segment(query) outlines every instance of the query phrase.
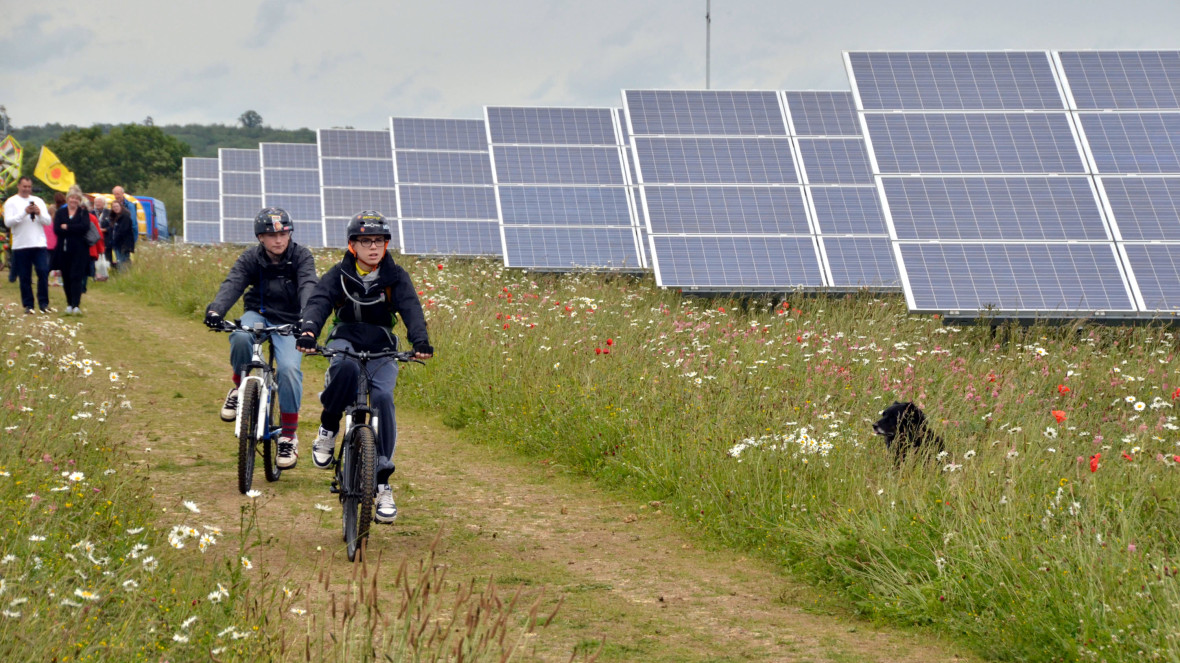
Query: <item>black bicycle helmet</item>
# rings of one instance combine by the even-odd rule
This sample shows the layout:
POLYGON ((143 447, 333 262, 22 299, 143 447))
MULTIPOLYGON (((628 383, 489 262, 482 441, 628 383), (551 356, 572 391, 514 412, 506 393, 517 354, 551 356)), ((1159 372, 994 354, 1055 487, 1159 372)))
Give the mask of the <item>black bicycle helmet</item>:
POLYGON ((290 216, 284 209, 273 207, 269 207, 260 211, 256 216, 254 222, 254 231, 256 236, 266 233, 272 232, 293 231, 293 224, 290 216))
POLYGON ((351 241, 361 236, 382 236, 388 241, 393 237, 389 224, 383 215, 375 211, 362 211, 354 216, 350 221, 347 227, 348 240, 351 241))

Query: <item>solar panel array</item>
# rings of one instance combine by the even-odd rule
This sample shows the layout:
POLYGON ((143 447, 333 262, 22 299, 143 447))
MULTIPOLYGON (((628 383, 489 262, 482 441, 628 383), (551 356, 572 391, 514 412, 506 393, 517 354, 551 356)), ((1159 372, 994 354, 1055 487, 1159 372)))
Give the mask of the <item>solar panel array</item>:
POLYGON ((907 302, 912 310, 970 317, 984 313, 1001 317, 1137 315, 1180 310, 1180 218, 1173 194, 1180 194, 1180 59, 1175 52, 850 52, 845 55, 895 255, 900 263, 907 302))
POLYGON ((221 198, 221 207, 222 241, 234 243, 247 243, 256 241, 253 229, 254 219, 263 206, 262 195, 260 153, 258 149, 219 148, 219 155, 221 198))
POLYGON ((502 255, 507 266, 557 271, 584 268, 638 270, 653 265, 659 285, 705 291, 779 291, 793 289, 903 288, 911 310, 960 316, 991 315, 1002 317, 1150 316, 1180 314, 1180 51, 1008 51, 1000 52, 847 52, 844 57, 853 92, 623 90, 624 109, 486 107, 484 120, 391 118, 389 131, 319 130, 318 145, 263 143, 258 150, 222 148, 217 159, 184 159, 185 239, 192 242, 254 242, 252 218, 262 206, 281 206, 292 214, 302 244, 341 246, 347 221, 361 209, 374 209, 399 222, 396 241, 407 254, 502 255))
POLYGON ((1180 102, 1180 51, 1063 51, 1054 54, 1066 85, 1066 94, 1086 144, 1097 187, 1130 278, 1139 309, 1150 314, 1180 312, 1180 102))
POLYGON ((324 228, 322 214, 318 146, 313 144, 260 143, 262 174, 263 206, 283 208, 291 216, 294 228, 294 240, 301 244, 310 247, 324 247, 324 228))
POLYGON ((221 242, 221 208, 219 158, 207 158, 185 157, 183 161, 184 237, 187 242, 211 244, 221 242))
POLYGON ((887 247, 887 236, 850 95, 846 93, 749 91, 627 91, 623 92, 637 169, 640 195, 657 281, 662 286, 711 291, 781 291, 799 288, 891 288, 898 280, 887 247))
POLYGON ((506 266, 555 271, 585 268, 636 271, 644 267, 638 243, 638 228, 632 206, 616 114, 610 108, 556 108, 484 107, 506 266))
MULTIPOLYGON (((351 217, 361 211, 376 211, 391 219, 397 218, 396 184, 390 131, 342 129, 319 129, 318 134, 324 237, 327 246, 342 247, 347 243, 346 228, 351 217)), ((391 246, 398 244, 398 237, 394 236, 391 246)))
POLYGON ((408 254, 439 255, 500 256, 502 252, 500 232, 485 125, 482 120, 409 118, 393 117, 390 121, 393 144, 398 206, 397 219, 403 252, 408 254))

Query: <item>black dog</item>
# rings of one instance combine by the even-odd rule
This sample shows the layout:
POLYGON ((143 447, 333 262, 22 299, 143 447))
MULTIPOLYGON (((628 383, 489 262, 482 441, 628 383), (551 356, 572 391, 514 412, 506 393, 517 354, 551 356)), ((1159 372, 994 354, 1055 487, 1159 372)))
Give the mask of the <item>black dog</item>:
POLYGON ((887 449, 892 453, 895 463, 900 465, 910 452, 922 448, 927 457, 933 457, 945 450, 941 438, 930 430, 926 416, 913 402, 896 402, 881 412, 882 416, 873 426, 874 433, 884 437, 887 449))

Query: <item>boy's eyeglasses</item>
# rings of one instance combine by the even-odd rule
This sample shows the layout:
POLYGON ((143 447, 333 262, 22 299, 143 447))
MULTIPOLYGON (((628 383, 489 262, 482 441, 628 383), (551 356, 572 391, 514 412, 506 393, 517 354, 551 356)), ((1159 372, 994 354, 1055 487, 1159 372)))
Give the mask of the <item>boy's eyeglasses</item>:
POLYGON ((382 244, 385 242, 384 238, 378 237, 371 237, 367 238, 357 238, 354 242, 361 247, 368 248, 374 247, 382 244))

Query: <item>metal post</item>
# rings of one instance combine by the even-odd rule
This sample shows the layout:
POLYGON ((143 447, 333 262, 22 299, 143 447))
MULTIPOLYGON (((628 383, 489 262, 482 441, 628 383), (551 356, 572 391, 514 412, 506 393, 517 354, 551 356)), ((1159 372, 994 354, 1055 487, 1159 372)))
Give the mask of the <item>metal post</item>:
POLYGON ((711 0, 706 0, 706 55, 705 88, 710 90, 710 49, 711 27, 711 0))

